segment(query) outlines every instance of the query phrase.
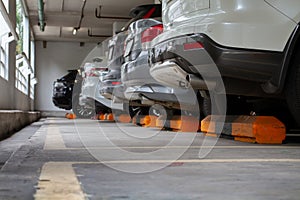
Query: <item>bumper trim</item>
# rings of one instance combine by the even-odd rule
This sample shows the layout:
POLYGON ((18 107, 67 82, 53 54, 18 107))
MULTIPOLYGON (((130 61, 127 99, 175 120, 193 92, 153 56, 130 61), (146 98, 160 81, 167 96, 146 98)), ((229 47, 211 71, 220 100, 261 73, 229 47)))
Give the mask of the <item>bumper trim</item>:
POLYGON ((166 60, 165 62, 161 63, 155 63, 150 69, 150 73, 154 79, 161 83, 162 83, 167 86, 181 88, 189 88, 189 85, 185 77, 189 74, 179 67, 175 60, 166 60), (170 77, 175 77, 171 79, 170 78, 170 77))

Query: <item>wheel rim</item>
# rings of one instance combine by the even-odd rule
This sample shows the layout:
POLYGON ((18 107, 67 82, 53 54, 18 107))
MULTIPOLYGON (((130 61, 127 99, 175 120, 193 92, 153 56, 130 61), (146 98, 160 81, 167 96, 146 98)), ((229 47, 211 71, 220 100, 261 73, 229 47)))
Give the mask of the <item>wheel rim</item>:
POLYGON ((87 108, 83 106, 78 105, 76 108, 77 112, 78 113, 82 116, 84 117, 88 117, 92 115, 93 111, 93 109, 89 108, 87 108))
POLYGON ((134 118, 132 117, 136 116, 136 114, 142 109, 140 107, 130 106, 129 107, 129 113, 131 118, 134 118))

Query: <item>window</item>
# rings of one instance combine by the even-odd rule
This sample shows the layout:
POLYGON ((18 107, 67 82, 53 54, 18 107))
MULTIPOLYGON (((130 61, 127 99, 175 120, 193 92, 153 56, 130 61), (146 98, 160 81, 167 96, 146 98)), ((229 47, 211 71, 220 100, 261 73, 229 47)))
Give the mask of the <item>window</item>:
POLYGON ((8 56, 8 44, 5 39, 7 38, 4 37, 0 37, 0 76, 5 79, 8 80, 8 62, 7 64, 8 56))
MULTIPOLYGON (((8 43, 12 40, 10 40, 11 38, 8 34, 10 31, 8 24, 4 17, 6 13, 5 12, 4 10, 2 10, 0 16, 0 25, 1 23, 0 30, 0 77, 4 78, 4 79, 8 80, 8 62, 7 64, 8 56, 8 43)), ((3 3, 6 9, 6 11, 7 13, 8 4, 8 0, 4 0, 4 1, 1 0, 1 3, 3 3)))
POLYGON ((35 72, 35 45, 34 41, 31 41, 30 46, 30 62, 32 69, 32 73, 30 77, 30 98, 33 99, 34 99, 35 91, 35 84, 37 84, 37 80, 34 76, 35 72))
POLYGON ((30 84, 30 98, 33 99, 34 99, 35 92, 35 88, 34 87, 36 83, 37 83, 35 78, 32 78, 30 84))
POLYGON ((24 62, 23 47, 23 39, 24 19, 24 14, 22 6, 20 0, 16 0, 16 32, 17 32, 19 36, 19 40, 17 41, 16 52, 17 56, 16 57, 16 68, 15 79, 16 77, 15 83, 15 87, 25 94, 29 93, 28 92, 28 74, 22 73, 26 71, 26 63, 24 62))
MULTIPOLYGON (((30 30, 29 21, 28 17, 24 15, 24 9, 20 0, 16 0, 16 31, 19 36, 19 38, 16 49, 17 56, 16 57, 16 71, 15 76, 16 80, 15 83, 15 87, 25 94, 29 96, 33 99, 34 93, 34 84, 31 83, 30 79, 34 78, 34 68, 31 60, 34 60, 34 47, 30 40, 30 30)), ((33 83, 36 81, 32 81, 33 83)))
POLYGON ((16 78, 15 87, 25 94, 27 94, 28 90, 28 74, 23 73, 25 72, 27 67, 24 61, 24 60, 23 56, 19 54, 17 57, 16 62, 16 78))
POLYGON ((19 1, 21 0, 17 0, 16 3, 16 32, 17 32, 19 36, 19 41, 18 39, 16 50, 17 54, 21 54, 23 51, 23 41, 24 37, 23 33, 24 27, 24 19, 25 17, 21 2, 19 1))
MULTIPOLYGON (((0 75, 1 77, 5 77, 5 70, 6 72, 5 67, 5 58, 4 60, 5 56, 5 51, 2 47, 1 45, 0 48, 0 75)), ((2 42, 2 37, 0 37, 0 45, 2 42)))

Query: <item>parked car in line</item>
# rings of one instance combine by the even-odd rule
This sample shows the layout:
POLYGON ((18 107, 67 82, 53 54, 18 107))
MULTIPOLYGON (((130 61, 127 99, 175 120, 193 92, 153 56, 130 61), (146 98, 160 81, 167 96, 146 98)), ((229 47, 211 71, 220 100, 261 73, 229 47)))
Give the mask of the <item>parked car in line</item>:
POLYGON ((121 79, 120 81, 121 75, 120 68, 124 62, 124 56, 123 58, 124 48, 124 43, 125 39, 127 36, 127 32, 125 31, 126 32, 121 32, 112 37, 108 44, 108 71, 107 75, 104 76, 102 81, 101 82, 100 90, 99 91, 101 95, 108 99, 112 100, 113 98, 112 94, 115 88, 121 85, 121 79))
POLYGON ((81 84, 82 79, 81 76, 78 76, 78 72, 80 72, 80 69, 76 69, 72 70, 68 70, 68 74, 67 74, 53 82, 53 93, 52 100, 55 106, 66 110, 71 110, 72 108, 72 99, 74 84, 81 84))
POLYGON ((184 104, 191 107, 191 102, 188 101, 188 98, 182 98, 188 94, 186 90, 170 88, 162 85, 152 78, 149 72, 148 53, 149 42, 163 31, 162 23, 154 19, 141 19, 131 24, 128 30, 128 35, 125 41, 125 50, 124 54, 125 62, 121 68, 121 75, 122 87, 116 88, 113 95, 119 99, 123 99, 123 102, 127 102, 129 105, 129 112, 132 117, 138 112, 141 114, 147 114, 149 110, 150 106, 157 104, 161 106, 165 106, 165 109, 179 110, 183 109, 184 104), (180 103, 178 98, 180 98, 180 103))
POLYGON ((285 99, 296 121, 300 126, 300 57, 299 40, 300 30, 299 26, 300 18, 300 1, 286 0, 275 1, 271 0, 235 0, 231 1, 207 0, 184 1, 176 0, 162 0, 164 32, 153 40, 149 61, 151 65, 150 73, 158 82, 172 87, 187 88, 192 88, 202 91, 209 90, 203 77, 207 77, 212 83, 213 90, 218 91, 219 84, 215 81, 217 77, 210 70, 212 66, 217 66, 223 80, 227 94, 248 99, 257 98, 285 99))
POLYGON ((121 33, 116 33, 109 42, 108 65, 109 72, 103 79, 100 89, 99 93, 106 98, 112 100, 116 103, 120 103, 123 101, 115 97, 117 96, 112 93, 119 93, 116 95, 123 98, 123 90, 122 92, 123 87, 121 81, 121 67, 124 62, 124 56, 123 58, 124 50, 124 43, 127 36, 127 31, 131 23, 143 18, 144 19, 146 18, 161 17, 161 4, 150 4, 146 5, 141 5, 136 7, 131 10, 129 14, 132 18, 123 28, 121 33), (114 89, 118 88, 118 90, 114 89))
POLYGON ((109 101, 99 94, 99 90, 100 82, 107 73, 107 69, 106 62, 102 63, 104 58, 97 57, 93 59, 93 62, 89 62, 85 63, 83 67, 84 71, 82 73, 82 78, 83 78, 81 87, 81 91, 78 98, 74 98, 74 102, 73 111, 78 117, 85 118, 89 118, 95 115, 95 114, 111 112, 110 105, 109 101))

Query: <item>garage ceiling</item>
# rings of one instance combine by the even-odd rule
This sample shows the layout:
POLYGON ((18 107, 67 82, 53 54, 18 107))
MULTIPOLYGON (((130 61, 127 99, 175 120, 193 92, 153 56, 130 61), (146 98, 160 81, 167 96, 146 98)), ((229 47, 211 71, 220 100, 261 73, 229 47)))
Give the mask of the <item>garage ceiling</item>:
POLYGON ((84 9, 82 21, 79 29, 76 35, 73 35, 73 29, 79 25, 81 16, 81 12, 84 2, 83 0, 44 0, 45 21, 46 25, 44 31, 41 31, 38 25, 38 0, 25 0, 27 5, 30 22, 36 40, 45 41, 67 41, 90 42, 99 42, 112 35, 112 31, 113 23, 117 21, 120 22, 126 22, 129 20, 121 18, 129 18, 129 13, 131 9, 139 5, 154 3, 154 0, 87 0, 84 9), (101 16, 108 17, 112 18, 97 18, 95 15, 95 9, 98 8, 98 11, 101 4, 101 16), (90 34, 92 37, 88 35, 88 30, 90 30, 90 34))

